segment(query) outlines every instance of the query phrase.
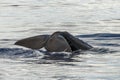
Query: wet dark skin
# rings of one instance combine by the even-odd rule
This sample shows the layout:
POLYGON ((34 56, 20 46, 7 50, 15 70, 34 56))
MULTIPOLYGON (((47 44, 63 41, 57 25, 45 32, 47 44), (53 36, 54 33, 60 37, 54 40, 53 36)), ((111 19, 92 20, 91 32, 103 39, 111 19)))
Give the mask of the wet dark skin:
POLYGON ((33 49, 40 49, 44 47, 45 47, 46 50, 52 52, 59 52, 63 51, 67 52, 71 52, 79 50, 88 50, 94 47, 92 47, 92 46, 85 42, 75 37, 71 34, 67 32, 62 32, 58 31, 56 32, 55 32, 51 35, 40 35, 32 37, 27 38, 20 40, 19 40, 14 44, 17 45, 22 46, 33 49))

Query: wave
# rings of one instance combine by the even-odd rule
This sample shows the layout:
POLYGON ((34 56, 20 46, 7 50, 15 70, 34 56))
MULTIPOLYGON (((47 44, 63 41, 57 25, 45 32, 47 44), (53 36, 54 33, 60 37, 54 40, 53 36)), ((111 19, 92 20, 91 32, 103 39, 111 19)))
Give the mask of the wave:
POLYGON ((107 37, 108 38, 110 37, 114 38, 112 37, 116 38, 115 37, 120 39, 120 34, 107 33, 97 33, 95 34, 91 34, 81 35, 77 35, 77 37, 89 38, 92 37, 107 37))
POLYGON ((38 58, 44 59, 59 60, 68 60, 72 59, 72 57, 76 56, 74 55, 87 54, 92 54, 90 53, 94 54, 92 53, 97 54, 101 54, 105 53, 103 54, 109 53, 113 53, 117 51, 110 50, 106 48, 96 48, 86 51, 81 51, 79 50, 72 53, 66 52, 49 52, 41 50, 34 50, 28 49, 28 50, 21 48, 0 48, 0 57, 11 58, 19 58, 17 57, 22 58, 35 58, 33 57, 37 58, 40 57, 38 58))

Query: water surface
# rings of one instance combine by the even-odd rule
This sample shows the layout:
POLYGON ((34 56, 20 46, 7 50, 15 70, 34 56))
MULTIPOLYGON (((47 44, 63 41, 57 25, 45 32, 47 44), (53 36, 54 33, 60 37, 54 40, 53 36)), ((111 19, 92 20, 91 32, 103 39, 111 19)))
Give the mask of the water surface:
POLYGON ((1 0, 0 3, 0 65, 1 63, 0 70, 0 80, 119 80, 120 78, 120 22, 120 0, 51 0, 16 0, 10 1, 12 0, 1 0), (24 38, 38 35, 43 34, 51 34, 56 31, 67 31, 79 38, 87 42, 93 46, 98 49, 87 51, 83 51, 84 54, 80 54, 72 58, 72 60, 50 60, 42 59, 44 53, 38 50, 32 50, 18 46, 12 45, 18 40, 24 38))

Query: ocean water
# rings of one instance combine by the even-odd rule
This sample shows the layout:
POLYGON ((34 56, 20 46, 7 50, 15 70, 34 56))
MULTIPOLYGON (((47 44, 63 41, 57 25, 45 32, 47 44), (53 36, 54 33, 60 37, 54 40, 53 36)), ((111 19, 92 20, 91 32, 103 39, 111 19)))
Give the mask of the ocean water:
MULTIPOLYGON (((120 80, 120 0, 0 0, 0 80, 120 80), (79 54, 69 59, 68 55, 61 59, 43 59, 45 51, 37 50, 33 50, 19 46, 13 45, 16 41, 24 38, 38 35, 43 34, 51 34, 56 31, 67 31, 79 38, 92 45, 95 49, 87 51, 83 51, 79 54)), ((68 54, 70 53, 60 52, 60 54, 68 54)), ((59 54, 57 53, 51 53, 54 54, 59 54)))

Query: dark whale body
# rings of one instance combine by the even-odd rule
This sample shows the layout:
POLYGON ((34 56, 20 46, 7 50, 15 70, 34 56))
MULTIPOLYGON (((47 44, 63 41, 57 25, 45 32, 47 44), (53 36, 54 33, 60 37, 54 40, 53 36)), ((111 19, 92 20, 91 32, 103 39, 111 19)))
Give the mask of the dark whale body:
POLYGON ((50 36, 51 35, 40 35, 32 37, 31 37, 20 40, 15 43, 15 45, 19 45, 22 46, 33 49, 38 49, 42 48, 45 44, 47 40, 50 36))
POLYGON ((56 33, 53 33, 47 41, 45 47, 46 50, 50 52, 59 52, 63 51, 68 52, 72 52, 72 50, 69 44, 66 39, 65 39, 63 35, 62 35, 58 32, 54 32, 56 33))
POLYGON ((72 52, 78 50, 88 50, 94 47, 92 47, 92 46, 81 40, 75 37, 69 33, 67 32, 60 32, 58 31, 56 32, 51 35, 41 35, 28 38, 23 39, 16 42, 15 45, 18 45, 33 49, 39 49, 43 47, 45 47, 46 50, 50 52, 59 52, 63 51, 68 52, 72 52))

